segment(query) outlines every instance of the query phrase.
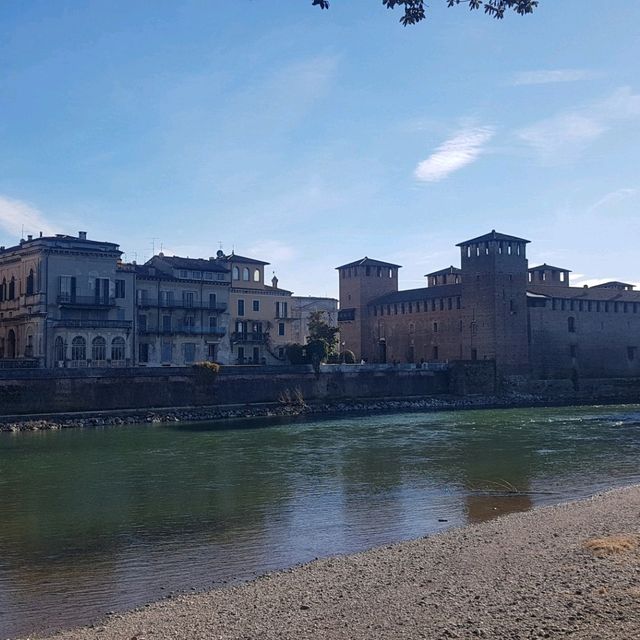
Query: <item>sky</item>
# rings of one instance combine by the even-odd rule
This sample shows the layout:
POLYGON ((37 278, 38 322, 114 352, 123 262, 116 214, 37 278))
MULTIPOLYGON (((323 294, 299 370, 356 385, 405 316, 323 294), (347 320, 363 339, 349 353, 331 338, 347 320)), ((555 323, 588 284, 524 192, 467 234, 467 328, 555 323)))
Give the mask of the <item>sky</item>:
POLYGON ((424 287, 424 274, 460 262, 456 243, 493 230, 529 239, 530 266, 544 262, 572 270, 572 284, 592 284, 612 279, 640 283, 640 35, 640 3, 635 0, 609 0, 605 3, 577 0, 541 0, 534 15, 497 21, 461 6, 447 9, 445 0, 430 0, 427 21, 405 28, 399 24, 400 12, 384 9, 380 0, 333 0, 327 12, 311 6, 311 0, 41 0, 0 0, 0 245, 14 245, 22 234, 88 232, 88 238, 119 243, 127 260, 145 261, 155 252, 194 257, 211 257, 219 249, 268 261, 267 278, 276 272, 281 286, 301 295, 338 295, 337 266, 366 256, 401 264, 400 288, 424 287))

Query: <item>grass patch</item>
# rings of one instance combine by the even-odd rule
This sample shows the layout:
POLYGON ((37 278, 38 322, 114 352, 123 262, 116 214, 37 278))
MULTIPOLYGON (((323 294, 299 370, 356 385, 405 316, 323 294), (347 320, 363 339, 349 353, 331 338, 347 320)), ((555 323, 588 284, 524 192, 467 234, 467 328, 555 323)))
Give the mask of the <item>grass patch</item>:
POLYGON ((621 534, 599 538, 593 538, 584 542, 583 547, 589 550, 598 557, 603 557, 628 552, 637 548, 638 544, 638 537, 633 535, 621 534))

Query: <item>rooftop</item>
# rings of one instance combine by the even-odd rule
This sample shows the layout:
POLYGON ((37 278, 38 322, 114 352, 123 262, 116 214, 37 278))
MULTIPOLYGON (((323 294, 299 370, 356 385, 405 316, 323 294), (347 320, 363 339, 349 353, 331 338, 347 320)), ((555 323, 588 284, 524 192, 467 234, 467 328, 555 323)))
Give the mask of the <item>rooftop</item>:
POLYGON ((386 294, 371 301, 369 305, 391 304, 396 303, 418 301, 427 299, 451 297, 460 295, 462 291, 462 284, 449 284, 436 287, 427 287, 415 289, 399 291, 386 294))
POLYGON ((530 241, 519 237, 508 235, 497 232, 494 229, 489 233, 457 244, 456 246, 464 246, 470 244, 476 244, 480 242, 495 241, 502 241, 513 242, 530 243, 530 241))
POLYGON ((425 274, 425 277, 444 275, 455 275, 463 273, 461 269, 451 265, 450 267, 439 270, 431 273, 425 274))
POLYGON ((189 270, 228 273, 228 268, 218 260, 212 259, 193 258, 174 256, 167 256, 160 254, 153 257, 145 264, 152 267, 159 262, 166 264, 175 269, 184 270, 189 270))
POLYGON ((401 265, 386 262, 368 258, 366 255, 365 257, 359 260, 346 264, 336 267, 336 269, 350 268, 360 266, 388 267, 389 268, 402 268, 401 265))
POLYGON ((531 271, 544 270, 560 271, 569 273, 572 271, 568 269, 556 267, 544 263, 535 267, 531 267, 527 270, 531 271))
POLYGON ((222 261, 235 262, 251 264, 266 265, 270 264, 270 263, 252 258, 247 257, 236 254, 233 251, 231 254, 218 257, 222 261))

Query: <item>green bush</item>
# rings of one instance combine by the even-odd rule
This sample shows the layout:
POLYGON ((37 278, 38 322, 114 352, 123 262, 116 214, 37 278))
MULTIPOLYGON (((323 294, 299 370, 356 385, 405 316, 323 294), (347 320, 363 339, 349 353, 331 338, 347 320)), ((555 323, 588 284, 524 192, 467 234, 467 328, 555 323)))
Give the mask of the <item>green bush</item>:
POLYGON ((308 364, 310 360, 307 353, 306 347, 298 343, 291 343, 286 346, 285 350, 287 358, 291 364, 296 365, 304 364, 308 364))

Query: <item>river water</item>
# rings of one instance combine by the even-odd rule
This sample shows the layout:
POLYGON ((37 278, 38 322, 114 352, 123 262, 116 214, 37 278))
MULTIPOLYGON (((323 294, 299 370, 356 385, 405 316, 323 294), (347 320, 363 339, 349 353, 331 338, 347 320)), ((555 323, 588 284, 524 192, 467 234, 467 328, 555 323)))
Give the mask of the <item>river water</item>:
POLYGON ((172 591, 209 588, 324 556, 356 551, 535 506, 593 494, 602 489, 640 481, 640 406, 624 406, 423 413, 201 424, 149 425, 10 434, 0 434, 0 639, 85 624, 110 611, 124 610, 169 595, 172 591))

